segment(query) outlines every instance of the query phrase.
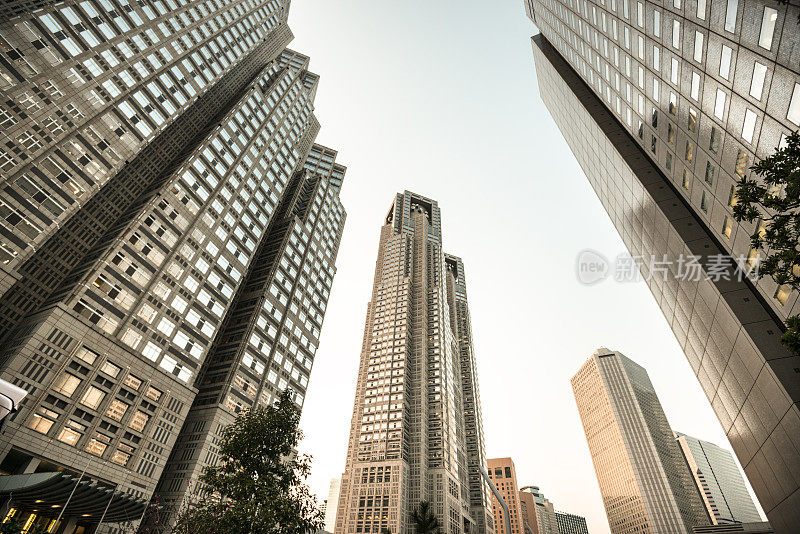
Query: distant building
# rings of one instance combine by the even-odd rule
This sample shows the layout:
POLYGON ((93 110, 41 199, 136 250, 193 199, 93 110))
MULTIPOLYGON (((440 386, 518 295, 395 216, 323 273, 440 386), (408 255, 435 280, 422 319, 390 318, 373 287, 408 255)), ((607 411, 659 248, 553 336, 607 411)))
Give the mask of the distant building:
POLYGON ((555 514, 558 530, 558 534, 588 534, 588 529, 586 521, 584 517, 562 512, 556 512, 555 514))
POLYGON ((693 528, 693 534, 774 534, 774 530, 769 522, 756 522, 752 523, 739 523, 698 526, 693 528))
POLYGON ((489 476, 501 494, 508 508, 511 529, 510 533, 506 532, 506 525, 503 508, 493 495, 492 499, 492 510, 494 518, 496 534, 524 534, 524 525, 522 518, 514 464, 511 458, 487 459, 489 476))
POLYGON ((327 505, 325 510, 324 529, 332 533, 334 531, 339 499, 341 480, 338 476, 331 479, 330 484, 328 497, 326 501, 327 505))
POLYGON ((521 502, 525 502, 525 507, 528 508, 526 521, 530 524, 533 534, 558 534, 558 530, 555 512, 553 504, 547 499, 537 486, 524 486, 519 493, 521 502), (533 504, 532 513, 530 504, 533 500, 533 504))
POLYGON ((594 352, 572 379, 572 386, 589 447, 612 533, 687 533, 695 526, 709 523, 699 495, 646 370, 620 353, 602 348, 594 352))
POLYGON ((712 524, 739 523, 760 523, 761 518, 745 485, 745 481, 730 452, 712 443, 676 432, 676 437, 707 511, 712 524))

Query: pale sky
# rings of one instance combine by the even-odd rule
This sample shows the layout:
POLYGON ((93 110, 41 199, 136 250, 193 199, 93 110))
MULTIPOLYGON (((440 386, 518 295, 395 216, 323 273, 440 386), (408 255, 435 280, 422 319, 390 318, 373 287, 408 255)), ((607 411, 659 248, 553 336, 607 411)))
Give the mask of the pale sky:
POLYGON ((444 248, 464 259, 481 393, 487 457, 513 457, 519 485, 538 485, 558 510, 586 516, 591 534, 610 532, 570 384, 570 378, 598 346, 620 351, 647 369, 673 429, 730 448, 724 433, 646 283, 620 283, 609 280, 594 286, 582 286, 575 277, 575 259, 580 250, 592 248, 612 259, 626 249, 539 96, 530 38, 537 30, 524 14, 523 0, 293 0, 289 22, 296 37, 290 47, 311 57, 311 70, 321 76, 315 112, 323 127, 317 141, 339 151, 338 161, 348 167, 341 197, 348 214, 331 294, 301 422, 306 438, 299 449, 314 456, 310 486, 321 500, 327 497, 329 480, 343 472, 367 302, 370 298, 380 226, 396 192, 410 190, 437 200, 441 209, 444 248))

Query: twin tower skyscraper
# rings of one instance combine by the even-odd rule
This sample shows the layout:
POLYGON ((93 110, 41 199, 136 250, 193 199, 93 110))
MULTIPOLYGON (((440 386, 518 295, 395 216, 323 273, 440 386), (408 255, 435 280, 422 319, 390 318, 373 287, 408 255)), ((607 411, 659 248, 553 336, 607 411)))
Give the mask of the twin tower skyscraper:
POLYGON ((430 502, 446 533, 481 533, 494 532, 488 484, 481 476, 481 469, 486 465, 480 403, 463 264, 461 258, 443 252, 440 209, 435 201, 407 191, 397 195, 381 230, 372 297, 367 312, 345 470, 341 485, 335 533, 366 532, 411 532, 410 513, 422 501, 430 502))
MULTIPOLYGON (((242 410, 269 403, 287 387, 302 407, 328 301, 346 214, 339 197, 345 171, 335 151, 314 143, 320 127, 312 111, 319 78, 309 71, 309 58, 289 49, 288 0, 12 0, 0 6, 0 373, 1 386, 26 393, 0 435, 0 500, 8 504, 7 517, 54 532, 118 532, 121 523, 146 523, 155 532, 201 491, 196 482, 205 467, 216 463, 220 433, 242 410)), ((338 524, 346 531, 408 530, 409 510, 421 500, 430 500, 450 532, 491 531, 487 488, 477 468, 484 463, 482 428, 462 261, 443 252, 437 202, 408 192, 397 197, 383 227, 372 302, 369 308, 338 524)))

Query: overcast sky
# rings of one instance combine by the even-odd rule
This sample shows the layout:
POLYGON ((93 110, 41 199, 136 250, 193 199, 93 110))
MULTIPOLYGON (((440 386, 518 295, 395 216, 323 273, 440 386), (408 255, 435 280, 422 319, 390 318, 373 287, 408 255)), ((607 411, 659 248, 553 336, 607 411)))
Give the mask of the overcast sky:
POLYGON ((348 214, 335 277, 301 423, 306 436, 300 450, 314 455, 311 485, 322 501, 327 495, 329 480, 343 472, 366 308, 371 292, 380 226, 396 192, 410 190, 437 200, 442 211, 444 250, 464 258, 481 394, 487 457, 513 457, 520 485, 538 485, 557 509, 587 517, 592 534, 610 531, 570 384, 570 378, 598 346, 620 351, 647 368, 673 429, 730 448, 722 429, 661 312, 644 282, 581 285, 575 277, 575 257, 589 247, 612 259, 626 249, 539 97, 530 39, 537 30, 524 14, 523 0, 293 0, 289 21, 296 38, 290 47, 311 56, 311 69, 321 76, 315 111, 323 127, 317 141, 339 151, 339 161, 348 167, 341 197, 348 214))

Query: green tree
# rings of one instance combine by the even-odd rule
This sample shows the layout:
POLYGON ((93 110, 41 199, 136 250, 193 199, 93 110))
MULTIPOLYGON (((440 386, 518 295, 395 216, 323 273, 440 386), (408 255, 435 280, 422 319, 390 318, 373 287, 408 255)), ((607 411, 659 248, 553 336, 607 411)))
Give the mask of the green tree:
POLYGON ((315 532, 323 527, 323 516, 304 482, 310 471, 310 457, 297 455, 295 451, 302 435, 298 427, 300 413, 286 390, 280 396, 277 403, 266 408, 257 408, 238 416, 234 422, 224 429, 220 447, 220 461, 218 466, 207 469, 201 477, 204 497, 180 514, 174 533, 179 534, 305 534, 315 532))
POLYGON ((430 502, 426 501, 421 501, 417 509, 412 511, 411 516, 411 522, 415 527, 416 534, 441 534, 441 525, 438 519, 434 513, 430 502))
MULTIPOLYGON (((760 278, 769 275, 778 285, 785 285, 793 289, 800 289, 800 182, 800 132, 793 132, 786 140, 785 146, 752 166, 751 170, 757 175, 758 179, 743 178, 737 182, 736 203, 733 208, 734 218, 738 221, 758 222, 751 238, 751 246, 763 254, 756 274, 760 278)), ((800 354, 800 316, 796 315, 786 319, 786 330, 780 341, 795 354, 800 354)))

